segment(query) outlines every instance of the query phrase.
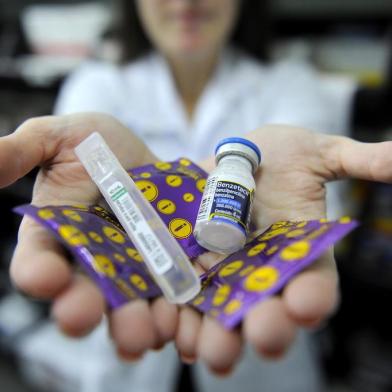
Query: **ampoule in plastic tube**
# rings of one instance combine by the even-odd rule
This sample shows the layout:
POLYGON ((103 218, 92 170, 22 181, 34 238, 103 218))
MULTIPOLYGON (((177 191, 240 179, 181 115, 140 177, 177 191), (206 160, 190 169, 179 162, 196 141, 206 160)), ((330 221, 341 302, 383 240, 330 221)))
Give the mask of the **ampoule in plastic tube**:
POLYGON ((107 202, 142 256, 155 280, 170 303, 185 303, 197 295, 201 288, 199 279, 190 261, 178 243, 169 231, 159 216, 121 165, 100 134, 94 132, 74 149, 76 154, 99 189, 107 202))
POLYGON ((224 139, 218 143, 215 152, 216 167, 208 177, 199 209, 194 231, 195 238, 200 245, 209 250, 224 254, 230 254, 240 249, 246 244, 255 185, 254 174, 261 162, 261 153, 257 145, 244 138, 232 137, 224 139))

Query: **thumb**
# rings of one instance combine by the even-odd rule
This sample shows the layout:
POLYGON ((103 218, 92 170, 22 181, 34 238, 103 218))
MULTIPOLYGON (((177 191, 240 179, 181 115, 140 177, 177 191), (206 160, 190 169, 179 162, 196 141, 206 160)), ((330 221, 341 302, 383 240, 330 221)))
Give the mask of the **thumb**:
POLYGON ((323 159, 331 175, 327 180, 334 180, 344 178, 354 178, 373 181, 392 183, 392 141, 381 142, 377 143, 362 143, 346 137, 334 137, 323 135, 324 140, 323 159))
POLYGON ((28 120, 21 125, 15 132, 7 136, 0 138, 0 187, 4 187, 14 182, 25 175, 35 167, 54 157, 56 150, 56 140, 51 136, 50 127, 52 123, 52 118, 48 116, 28 120))

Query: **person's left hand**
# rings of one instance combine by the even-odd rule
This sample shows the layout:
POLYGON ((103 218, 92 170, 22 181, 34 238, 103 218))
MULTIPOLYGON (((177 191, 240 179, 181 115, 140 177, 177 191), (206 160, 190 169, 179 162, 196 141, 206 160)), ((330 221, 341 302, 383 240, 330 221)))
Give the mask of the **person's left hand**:
MULTIPOLYGON (((324 218, 326 213, 325 190, 325 182, 350 177, 375 181, 392 182, 392 142, 368 144, 360 143, 348 138, 313 133, 304 129, 285 126, 266 126, 245 136, 260 147, 263 156, 261 169, 256 176, 256 188, 253 212, 253 219, 258 230, 265 229, 275 222, 285 220, 308 220, 324 218)), ((298 328, 313 328, 323 323, 336 309, 338 302, 338 278, 332 248, 317 261, 294 278, 283 290, 281 294, 274 296, 254 306, 244 319, 241 327, 228 332, 214 319, 202 315, 188 307, 182 308, 176 338, 176 344, 183 359, 189 363, 200 357, 215 373, 228 374, 240 357, 243 343, 249 341, 259 354, 269 358, 280 358, 294 340, 298 328)), ((212 267, 218 260, 217 255, 208 253, 201 256, 198 261, 206 270, 212 267)), ((207 169, 211 169, 212 165, 210 160, 203 165, 207 169)))

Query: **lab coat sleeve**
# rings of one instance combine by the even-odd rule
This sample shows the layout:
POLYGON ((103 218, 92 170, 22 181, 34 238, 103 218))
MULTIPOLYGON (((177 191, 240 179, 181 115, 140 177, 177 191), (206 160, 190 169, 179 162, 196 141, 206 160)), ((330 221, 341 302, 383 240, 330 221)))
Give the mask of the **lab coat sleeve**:
POLYGON ((77 112, 94 111, 114 115, 116 114, 117 99, 114 91, 118 83, 115 70, 112 65, 90 62, 88 62, 75 71, 67 77, 61 88, 55 104, 54 114, 69 114, 77 112))
POLYGON ((328 102, 328 107, 330 111, 332 119, 330 120, 332 124, 331 126, 330 133, 350 136, 352 130, 351 128, 352 124, 353 108, 354 97, 358 87, 358 83, 355 79, 347 76, 337 75, 330 75, 326 74, 319 77, 320 82, 320 86, 328 102))

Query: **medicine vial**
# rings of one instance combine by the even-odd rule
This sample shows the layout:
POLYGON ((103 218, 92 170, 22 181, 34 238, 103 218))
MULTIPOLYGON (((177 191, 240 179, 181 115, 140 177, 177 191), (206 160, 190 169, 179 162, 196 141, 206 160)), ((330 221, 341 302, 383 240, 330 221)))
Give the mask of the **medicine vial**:
POLYGON ((261 152, 255 144, 245 138, 232 137, 224 139, 218 143, 215 152, 216 169, 208 177, 199 209, 194 231, 195 238, 200 245, 209 250, 224 254, 230 254, 240 249, 245 245, 248 231, 253 198, 255 190, 255 182, 253 175, 261 163, 261 152))

